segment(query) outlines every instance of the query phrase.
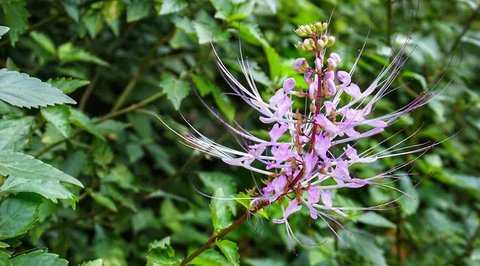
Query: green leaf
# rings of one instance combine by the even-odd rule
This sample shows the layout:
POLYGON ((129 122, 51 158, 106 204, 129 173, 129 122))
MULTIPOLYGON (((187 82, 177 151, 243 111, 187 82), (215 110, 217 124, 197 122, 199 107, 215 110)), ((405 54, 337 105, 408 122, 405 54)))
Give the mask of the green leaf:
POLYGON ((215 24, 209 24, 202 22, 198 22, 196 21, 192 23, 196 34, 199 40, 199 44, 205 44, 219 42, 228 40, 230 34, 226 31, 219 27, 215 24))
MULTIPOLYGON (((159 10, 158 12, 159 12, 160 15, 164 15, 181 11, 182 10, 188 6, 187 2, 184 0, 163 0, 159 10)), ((157 9, 158 10, 158 6, 157 9)))
POLYGON ((2 1, 1 4, 5 18, 6 23, 10 28, 9 35, 11 44, 14 45, 19 38, 21 34, 27 31, 28 27, 28 19, 29 15, 28 11, 25 7, 25 0, 18 0, 16 1, 2 1))
POLYGON ((91 196, 94 200, 96 202, 100 205, 105 207, 111 210, 112 211, 117 212, 117 208, 115 203, 108 197, 96 192, 90 192, 91 196))
POLYGON ((223 254, 231 264, 235 266, 239 266, 240 264, 240 256, 238 252, 238 248, 236 243, 228 240, 221 240, 216 242, 216 244, 220 249, 223 254))
POLYGON ((41 109, 41 113, 45 120, 53 124, 54 127, 66 138, 70 137, 74 131, 70 125, 69 116, 70 118, 70 107, 62 105, 59 106, 52 106, 41 109))
POLYGON ((11 151, 0 151, 0 175, 10 175, 19 178, 34 180, 42 180, 64 182, 72 184, 81 187, 83 187, 82 183, 73 177, 62 172, 54 167, 34 158, 32 156, 17 152, 11 151))
MULTIPOLYGON (((252 206, 250 204, 252 197, 247 194, 243 192, 234 195, 234 200, 243 206, 248 210, 252 210, 252 206)), ((255 212, 258 214, 262 216, 266 219, 269 219, 268 213, 266 212, 265 208, 255 212)))
POLYGON ((0 202, 0 240, 16 237, 24 234, 34 226, 38 219, 37 215, 39 206, 40 206, 41 202, 38 198, 32 197, 28 194, 22 194, 20 195, 7 197, 0 202))
POLYGON ((147 256, 147 266, 175 266, 179 264, 181 260, 175 258, 175 253, 174 249, 170 246, 170 237, 165 237, 164 239, 151 242, 149 245, 147 256))
POLYGON ((10 71, 6 69, 0 69, 0 100, 4 101, 14 106, 32 108, 30 107, 38 108, 39 106, 43 106, 67 103, 76 104, 74 100, 64 94, 59 90, 51 86, 50 84, 43 82, 36 78, 31 77, 25 74, 14 71, 10 71))
POLYGON ((373 236, 363 232, 364 231, 354 230, 352 235, 347 234, 342 231, 341 236, 345 241, 357 254, 370 262, 374 265, 379 266, 387 266, 385 258, 383 254, 383 250, 377 246, 374 240, 373 236))
POLYGON ((103 266, 103 260, 101 259, 95 259, 97 260, 86 261, 80 264, 80 266, 103 266))
POLYGON ((132 22, 137 21, 148 16, 152 7, 152 1, 150 0, 133 0, 128 3, 127 10, 127 22, 132 22))
POLYGON ((109 64, 107 62, 88 52, 82 48, 74 46, 72 43, 65 43, 59 47, 58 52, 58 57, 62 63, 79 62, 92 63, 97 64, 103 66, 108 66, 109 64))
POLYGON ((160 85, 163 89, 167 96, 167 98, 173 105, 176 110, 178 110, 180 106, 181 102, 188 94, 190 90, 190 85, 187 81, 177 78, 173 75, 167 72, 164 72, 161 77, 160 85))
POLYGON ((265 54, 266 54, 269 66, 270 73, 270 77, 272 80, 276 78, 281 76, 282 72, 282 65, 280 56, 278 54, 275 49, 267 45, 264 45, 263 47, 265 54))
POLYGON ((213 95, 215 102, 221 111, 226 117, 229 122, 233 122, 235 115, 235 109, 231 101, 226 97, 224 95, 218 87, 214 84, 208 80, 203 77, 196 75, 192 75, 192 80, 200 93, 201 97, 211 94, 213 95))
POLYGON ((391 228, 395 228, 397 226, 396 225, 387 219, 380 215, 374 212, 369 211, 363 214, 359 217, 358 216, 358 221, 359 221, 365 224, 381 227, 391 228))
POLYGON ((219 253, 215 250, 213 249, 209 249, 203 252, 198 256, 193 259, 190 264, 202 266, 222 266, 229 265, 229 262, 219 253))
POLYGON ((407 176, 405 176, 400 179, 400 184, 401 188, 407 195, 400 199, 398 202, 401 207, 402 213, 408 216, 414 214, 417 210, 419 206, 419 196, 417 191, 413 185, 410 178, 407 176))
POLYGON ((72 93, 78 89, 91 83, 89 82, 91 81, 85 80, 62 77, 63 78, 49 79, 47 82, 51 84, 54 87, 59 89, 64 92, 62 93, 68 94, 72 93))
POLYGON ((1 37, 7 33, 10 29, 9 27, 1 26, 0 27, 0 40, 1 38, 1 37))
POLYGON ((112 150, 107 142, 98 138, 95 138, 93 144, 93 152, 92 150, 93 158, 94 162, 99 165, 105 167, 113 161, 114 155, 112 150))
POLYGON ((56 56, 57 51, 56 50, 55 44, 53 42, 48 36, 40 32, 38 32, 34 31, 30 33, 30 37, 38 44, 39 44, 42 49, 43 49, 48 53, 53 56, 56 56))
POLYGON ((75 109, 71 109, 70 120, 71 123, 99 138, 104 141, 106 141, 105 137, 102 134, 90 118, 82 112, 75 109))
POLYGON ((60 259, 58 254, 48 253, 46 251, 40 250, 35 251, 31 252, 17 256, 11 259, 12 266, 37 266, 41 265, 56 266, 68 266, 68 261, 64 259, 60 259))
POLYGON ((213 195, 212 198, 211 205, 210 203, 211 216, 214 229, 214 232, 217 233, 225 229, 232 224, 232 216, 227 204, 227 201, 224 200, 224 194, 222 188, 218 188, 213 195))
POLYGON ((58 199, 63 199, 74 200, 77 198, 58 181, 42 180, 29 179, 21 178, 10 176, 0 188, 0 194, 15 194, 21 192, 29 192, 36 193, 56 203, 58 199))
POLYGON ((4 116, 0 121, 0 136, 2 136, 0 139, 0 150, 18 150, 22 149, 25 143, 26 138, 30 131, 34 121, 33 117, 12 118, 4 116))
MULTIPOLYGON (((199 172, 198 174, 200 178, 203 183, 213 194, 218 188, 222 188, 222 190, 226 197, 232 197, 234 194, 237 190, 237 183, 234 177, 222 172, 199 172)), ((233 199, 225 201, 234 215, 236 215, 236 208, 235 201, 233 199)))

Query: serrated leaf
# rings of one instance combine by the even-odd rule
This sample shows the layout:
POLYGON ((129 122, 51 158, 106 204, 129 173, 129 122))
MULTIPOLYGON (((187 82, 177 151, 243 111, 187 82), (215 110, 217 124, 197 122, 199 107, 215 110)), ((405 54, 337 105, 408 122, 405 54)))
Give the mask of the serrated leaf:
MULTIPOLYGON (((243 206, 248 210, 251 210, 252 208, 251 204, 250 206, 251 199, 252 197, 247 194, 243 192, 234 195, 234 200, 243 206)), ((262 209, 256 212, 256 213, 262 216, 266 219, 270 219, 269 218, 268 214, 265 209, 262 209)))
POLYGON ((53 87, 60 89, 63 93, 68 94, 69 94, 77 90, 77 89, 87 85, 90 84, 90 81, 86 80, 62 77, 62 78, 51 79, 46 82, 50 83, 53 87))
POLYGON ((94 260, 86 261, 80 264, 80 266, 103 266, 103 260, 101 259, 98 259, 94 260))
POLYGON ((117 208, 115 203, 108 197, 96 192, 91 192, 91 196, 94 200, 96 202, 102 206, 103 206, 111 210, 112 211, 117 212, 117 208))
POLYGON ((106 142, 105 138, 90 118, 82 112, 78 110, 74 109, 71 109, 70 120, 71 123, 75 125, 88 132, 106 142))
POLYGON ((240 264, 240 256, 238 252, 238 248, 236 243, 232 241, 226 240, 221 240, 216 242, 216 244, 220 249, 223 254, 231 264, 235 266, 239 266, 240 264))
POLYGON ((133 0, 128 3, 127 10, 127 22, 132 22, 137 21, 148 16, 152 7, 152 1, 150 0, 133 0))
POLYGON ((224 194, 222 188, 218 188, 213 195, 210 207, 212 222, 214 228, 214 232, 217 233, 225 229, 232 224, 232 216, 226 201, 224 199, 224 194))
POLYGON ((11 196, 4 199, 0 202, 0 240, 16 237, 24 234, 33 227, 37 220, 38 209, 41 203, 38 199, 27 194, 23 194, 16 196, 11 196))
POLYGON ((173 75, 167 72, 164 72, 161 77, 160 85, 167 96, 167 98, 173 105, 176 110, 178 110, 180 106, 181 102, 188 94, 190 90, 190 85, 187 81, 177 78, 173 75))
POLYGON ((17 1, 2 1, 1 5, 3 9, 4 14, 6 23, 10 28, 9 35, 11 44, 14 45, 19 38, 20 35, 25 32, 28 28, 28 19, 29 15, 28 11, 25 7, 25 0, 19 0, 17 1))
POLYGON ((51 86, 50 84, 43 82, 36 78, 31 77, 25 74, 14 71, 10 71, 6 69, 0 69, 0 100, 4 101, 14 106, 31 108, 32 107, 37 108, 40 106, 44 106, 67 103, 72 104, 76 104, 76 102, 61 91, 51 86))
POLYGON ((26 137, 29 133, 34 120, 32 117, 12 118, 7 117, 3 117, 0 121, 0 136, 2 136, 0 139, 0 150, 18 150, 24 147, 25 140, 26 137))
POLYGON ((193 259, 190 264, 202 266, 222 266, 229 265, 229 263, 220 253, 213 249, 209 249, 203 252, 198 256, 193 259))
POLYGON ((10 176, 0 188, 0 194, 14 194, 22 192, 29 192, 36 193, 50 200, 55 203, 60 199, 74 200, 77 198, 58 181, 42 180, 29 179, 21 178, 10 176))
POLYGON ((188 6, 187 2, 184 0, 163 0, 158 12, 159 12, 160 15, 164 15, 181 11, 182 10, 188 6))
POLYGON ((96 137, 93 143, 93 151, 92 153, 94 162, 99 165, 104 167, 108 164, 112 162, 114 155, 112 150, 107 142, 102 140, 96 137))
POLYGON ((48 253, 46 251, 40 250, 35 251, 20 255, 15 257, 11 259, 12 266, 37 266, 41 265, 56 266, 68 266, 68 261, 64 259, 60 259, 58 254, 48 253))
POLYGON ((69 119, 70 115, 70 107, 61 105, 63 106, 54 106, 46 107, 41 109, 41 113, 45 120, 49 122, 66 138, 70 137, 73 133, 73 129, 71 128, 69 119))
POLYGON ((38 180, 57 181, 69 183, 81 187, 83 187, 82 183, 73 177, 64 173, 50 165, 43 162, 29 155, 12 151, 0 151, 0 175, 10 175, 19 178, 34 180, 38 180))
POLYGON ((10 29, 9 27, 1 26, 0 27, 0 40, 1 38, 1 37, 7 33, 10 29))
POLYGON ((61 45, 58 49, 58 56, 61 62, 65 63, 76 62, 94 63, 102 66, 106 66, 110 65, 107 62, 88 52, 82 48, 74 46, 72 43, 66 43, 61 45))

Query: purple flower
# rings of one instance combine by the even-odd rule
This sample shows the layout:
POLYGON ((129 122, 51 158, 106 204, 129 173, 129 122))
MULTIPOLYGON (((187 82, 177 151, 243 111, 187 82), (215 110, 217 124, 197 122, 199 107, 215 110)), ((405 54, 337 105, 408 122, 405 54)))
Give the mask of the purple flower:
POLYGON ((297 30, 301 36, 313 40, 296 46, 303 51, 311 51, 314 56, 314 69, 310 68, 305 58, 297 58, 293 64, 294 70, 302 73, 307 87, 295 89, 295 81, 292 77, 285 79, 283 86, 267 101, 263 99, 255 84, 250 68, 244 60, 240 60, 240 66, 247 80, 248 86, 242 85, 226 67, 216 52, 218 67, 235 94, 244 100, 247 105, 259 112, 261 121, 266 124, 272 124, 269 133, 269 139, 263 139, 253 135, 243 128, 231 126, 216 113, 211 111, 227 128, 250 144, 242 150, 233 149, 214 142, 194 129, 195 134, 184 136, 178 133, 184 144, 202 152, 221 159, 228 164, 241 167, 265 176, 269 183, 256 195, 252 195, 252 204, 280 202, 283 214, 281 219, 273 219, 274 223, 284 223, 289 231, 288 217, 301 210, 303 204, 308 208, 312 219, 323 218, 333 219, 330 212, 346 217, 345 210, 362 207, 336 206, 332 190, 343 189, 355 189, 371 185, 378 185, 382 179, 394 177, 392 172, 402 167, 396 167, 389 171, 364 179, 358 178, 350 169, 353 164, 369 164, 381 159, 412 153, 423 152, 433 146, 427 144, 397 147, 400 143, 377 153, 371 148, 361 151, 352 143, 379 134, 399 118, 426 104, 435 95, 431 93, 420 96, 402 108, 379 117, 373 117, 371 113, 375 104, 388 93, 388 87, 397 75, 404 60, 401 56, 404 52, 406 45, 400 50, 399 55, 393 58, 391 64, 385 67, 366 89, 362 91, 358 85, 352 82, 353 69, 349 71, 340 70, 341 56, 333 52, 324 60, 326 52, 336 42, 334 37, 326 35, 325 27, 307 26, 297 30), (305 97, 308 90, 308 99, 303 98, 298 101, 308 101, 309 107, 303 114, 293 111, 292 106, 296 96, 305 97), (283 202, 288 202, 288 206, 285 210, 283 202))

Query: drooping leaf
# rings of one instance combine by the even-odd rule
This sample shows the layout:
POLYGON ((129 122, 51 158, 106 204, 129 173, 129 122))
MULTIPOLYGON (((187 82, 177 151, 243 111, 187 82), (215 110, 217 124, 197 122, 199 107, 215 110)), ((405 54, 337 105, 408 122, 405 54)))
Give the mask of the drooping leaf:
POLYGON ((172 74, 165 72, 161 77, 160 85, 167 96, 167 98, 173 105, 176 110, 178 110, 180 106, 181 102, 188 94, 190 90, 190 85, 187 81, 177 78, 172 74))
POLYGON ((117 212, 118 209, 117 208, 115 203, 108 197, 100 193, 95 192, 91 192, 91 196, 94 200, 94 201, 103 206, 111 210, 112 211, 117 212))
POLYGON ((28 18, 30 15, 28 11, 25 7, 25 0, 18 0, 16 1, 2 1, 1 4, 4 14, 6 23, 8 27, 10 27, 9 33, 10 39, 11 44, 14 45, 19 38, 19 36, 27 30, 29 25, 28 22, 28 18))
POLYGON ((26 253, 15 257, 11 259, 12 266, 37 266, 41 265, 56 266, 68 266, 68 261, 64 259, 60 259, 58 254, 48 253, 43 250, 37 250, 32 252, 26 253))
POLYGON ((218 233, 232 224, 232 216, 227 203, 224 199, 224 194, 222 188, 218 188, 213 195, 213 197, 210 206, 212 222, 214 228, 214 232, 218 233))
POLYGON ((11 196, 4 199, 0 202, 0 240, 7 239, 22 235, 32 228, 37 221, 38 209, 41 203, 39 199, 28 194, 21 194, 23 195, 11 196))
POLYGON ((31 117, 14 118, 8 117, 3 117, 0 121, 0 136, 2 136, 0 139, 0 150, 19 150, 24 146, 26 137, 30 131, 32 125, 35 120, 31 117))
POLYGON ((82 183, 73 177, 64 173, 50 165, 43 162, 29 155, 18 152, 1 150, 0 153, 0 175, 10 175, 15 177, 33 180, 43 180, 69 183, 81 187, 83 187, 82 183))
POLYGON ((66 43, 61 45, 58 49, 58 56, 61 62, 65 63, 76 62, 94 63, 103 66, 108 66, 107 62, 88 52, 82 48, 75 46, 71 43, 66 43))
POLYGON ((50 122, 65 138, 67 138, 72 135, 73 131, 71 127, 69 119, 70 115, 70 108, 67 106, 49 106, 51 107, 41 108, 41 112, 46 121, 50 122))
POLYGON ((216 242, 216 244, 220 249, 223 254, 231 264, 235 266, 239 266, 240 264, 240 256, 238 252, 238 248, 236 243, 229 240, 221 240, 216 242))
POLYGON ((78 110, 74 109, 71 109, 70 120, 71 123, 75 125, 88 132, 106 142, 105 138, 90 118, 82 112, 78 110))
POLYGON ((21 178, 10 176, 0 188, 0 194, 14 194, 22 192, 29 192, 36 193, 56 203, 58 199, 76 200, 76 198, 67 188, 57 181, 45 180, 29 179, 21 178))
POLYGON ((49 54, 53 56, 56 56, 56 52, 57 53, 55 45, 51 39, 46 35, 40 32, 34 31, 30 33, 30 37, 44 50, 49 54))
POLYGON ((30 107, 38 108, 39 106, 43 106, 68 103, 71 104, 76 104, 76 102, 61 91, 51 86, 50 84, 43 82, 36 78, 31 77, 25 74, 14 71, 10 71, 6 69, 0 69, 0 100, 4 101, 14 106, 32 108, 30 107))
POLYGON ((64 94, 69 94, 84 86, 88 85, 91 81, 85 80, 63 77, 61 78, 51 79, 46 82, 50 83, 53 87, 60 89, 64 94))

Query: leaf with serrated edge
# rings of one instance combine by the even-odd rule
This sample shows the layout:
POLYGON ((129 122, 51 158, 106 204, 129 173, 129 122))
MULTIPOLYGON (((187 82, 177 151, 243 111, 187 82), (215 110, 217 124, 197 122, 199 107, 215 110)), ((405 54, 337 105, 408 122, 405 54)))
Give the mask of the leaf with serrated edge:
POLYGON ((0 151, 0 175, 11 175, 20 178, 39 180, 59 181, 68 183, 83 187, 82 183, 70 175, 66 174, 52 166, 41 161, 29 155, 18 152, 10 151, 0 151))
POLYGON ((43 82, 36 78, 31 77, 25 74, 5 69, 0 69, 0 100, 1 100, 15 106, 30 108, 32 107, 37 108, 40 106, 45 106, 59 104, 76 104, 76 102, 61 91, 47 83, 43 82))

